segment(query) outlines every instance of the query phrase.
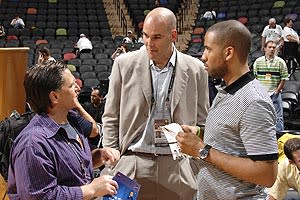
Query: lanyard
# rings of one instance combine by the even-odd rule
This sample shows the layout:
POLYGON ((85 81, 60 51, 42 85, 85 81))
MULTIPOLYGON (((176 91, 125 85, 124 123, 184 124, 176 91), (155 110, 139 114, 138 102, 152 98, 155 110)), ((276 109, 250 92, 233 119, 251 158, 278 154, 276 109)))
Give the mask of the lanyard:
MULTIPOLYGON (((166 98, 166 102, 169 103, 170 99, 170 94, 172 90, 174 82, 176 69, 176 63, 177 57, 176 55, 175 61, 175 65, 174 65, 170 81, 168 89, 168 93, 166 98)), ((152 108, 155 102, 154 93, 153 79, 152 75, 152 71, 150 69, 151 83, 152 88, 151 97, 151 108, 152 108)), ((168 64, 170 63, 169 61, 168 64)))

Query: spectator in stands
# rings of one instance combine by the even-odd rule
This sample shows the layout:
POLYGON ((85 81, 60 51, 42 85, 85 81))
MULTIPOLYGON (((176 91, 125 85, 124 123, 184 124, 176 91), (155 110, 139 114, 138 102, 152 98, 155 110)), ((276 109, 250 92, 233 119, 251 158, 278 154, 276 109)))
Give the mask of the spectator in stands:
POLYGON ((293 28, 293 20, 289 18, 285 18, 284 21, 285 26, 283 30, 284 45, 283 52, 283 56, 285 60, 291 59, 298 58, 298 48, 300 41, 299 42, 299 37, 297 33, 293 28))
POLYGON ((10 199, 93 199, 100 196, 116 194, 118 186, 111 176, 104 176, 93 179, 92 174, 92 167, 98 167, 107 161, 115 163, 119 157, 119 151, 110 148, 96 149, 93 152, 94 158, 92 163, 92 155, 86 137, 90 136, 94 136, 99 133, 96 123, 93 119, 83 108, 78 101, 77 97, 80 89, 75 82, 75 79, 66 65, 60 62, 46 62, 32 67, 26 74, 24 82, 26 97, 36 114, 24 130, 18 136, 15 140, 11 152, 11 157, 8 178, 8 194, 10 199), (80 115, 79 115, 71 109, 76 109, 80 115))
POLYGON ((104 97, 106 94, 106 89, 103 87, 98 86, 94 88, 93 87, 91 94, 91 99, 90 103, 89 103, 84 106, 86 111, 94 118, 96 122, 102 124, 102 115, 104 111, 105 100, 104 97))
POLYGON ((286 63, 283 59, 275 55, 276 50, 276 43, 269 40, 265 45, 264 49, 265 55, 260 57, 256 59, 253 65, 253 71, 255 76, 265 88, 272 100, 275 108, 276 114, 276 131, 279 135, 279 133, 284 130, 284 126, 283 111, 281 93, 285 83, 285 80, 288 80, 288 72, 287 68, 286 63))
POLYGON ((288 140, 287 140, 284 145, 284 152, 287 158, 279 163, 278 167, 278 171, 277 178, 274 184, 270 189, 268 193, 268 200, 279 200, 284 199, 286 195, 289 188, 291 188, 298 192, 299 195, 300 193, 300 173, 299 175, 300 167, 300 138, 292 138, 288 140))
POLYGON ((266 42, 271 41, 275 42, 276 46, 275 56, 276 55, 278 55, 283 45, 283 37, 282 33, 283 31, 281 26, 277 24, 276 23, 276 19, 274 18, 270 18, 269 21, 269 25, 265 26, 262 33, 261 44, 261 50, 264 51, 266 42))
POLYGON ((263 187, 271 187, 276 180, 278 151, 275 128, 275 111, 270 98, 264 89, 249 70, 247 60, 251 45, 251 35, 248 29, 241 22, 234 20, 229 20, 214 24, 206 32, 204 43, 205 49, 202 58, 209 75, 213 78, 223 78, 225 82, 226 86, 220 89, 209 111, 205 125, 205 130, 199 127, 195 127, 182 125, 183 132, 179 132, 176 137, 182 152, 199 159, 198 188, 197 200, 250 199, 262 199, 266 197, 263 187))
POLYGON ((180 123, 187 123, 193 125, 204 123, 209 106, 208 91, 208 78, 202 62, 198 59, 184 54, 175 49, 174 43, 177 39, 176 18, 173 12, 166 8, 160 7, 152 10, 145 18, 143 32, 144 48, 126 54, 115 59, 112 69, 103 119, 103 145, 119 149, 123 155, 113 171, 120 171, 142 184, 138 199, 145 199, 167 200, 192 199, 196 191, 196 184, 194 174, 189 164, 190 159, 173 160, 172 154, 163 133, 155 130, 155 126, 173 122, 180 123))
POLYGON ((123 39, 122 43, 133 44, 137 43, 136 42, 136 38, 134 36, 132 31, 130 29, 127 33, 127 36, 123 39))
POLYGON ((11 26, 17 29, 23 29, 25 26, 25 24, 22 18, 21 19, 19 15, 16 15, 15 18, 13 18, 10 24, 11 26))
POLYGON ((90 53, 92 51, 93 47, 91 41, 87 38, 85 34, 81 33, 80 36, 80 37, 75 46, 77 56, 78 55, 81 53, 90 53))
POLYGON ((201 18, 202 19, 208 20, 212 20, 216 19, 216 11, 215 13, 214 9, 210 9, 206 11, 201 18))
POLYGON ((4 26, 1 24, 0 25, 0 39, 5 37, 5 35, 6 35, 4 26))
MULTIPOLYGON (((105 101, 104 97, 106 94, 107 89, 102 85, 100 85, 92 89, 91 96, 91 102, 84 105, 85 110, 92 116, 99 125, 101 128, 102 126, 102 116, 104 111, 105 101)), ((98 146, 100 138, 100 135, 97 135, 97 137, 91 138, 89 138, 89 143, 91 147, 91 149, 93 149, 98 146)))
POLYGON ((124 54, 128 52, 128 47, 126 43, 121 43, 123 44, 119 45, 115 52, 111 55, 111 57, 114 61, 115 59, 115 58, 122 54, 124 54))
POLYGON ((50 50, 46 47, 42 47, 39 52, 39 54, 37 62, 39 64, 46 61, 56 61, 51 55, 50 50))

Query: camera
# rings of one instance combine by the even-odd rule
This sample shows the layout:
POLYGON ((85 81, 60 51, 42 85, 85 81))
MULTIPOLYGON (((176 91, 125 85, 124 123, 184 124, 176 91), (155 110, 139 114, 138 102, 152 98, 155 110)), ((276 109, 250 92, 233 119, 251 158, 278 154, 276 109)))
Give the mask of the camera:
POLYGON ((120 49, 119 47, 117 50, 117 53, 121 53, 122 51, 121 47, 120 49))

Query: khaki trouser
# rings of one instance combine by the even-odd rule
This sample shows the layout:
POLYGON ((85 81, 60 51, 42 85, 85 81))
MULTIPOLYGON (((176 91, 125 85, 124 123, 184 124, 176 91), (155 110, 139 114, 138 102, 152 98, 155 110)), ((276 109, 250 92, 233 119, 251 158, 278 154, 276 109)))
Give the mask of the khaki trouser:
POLYGON ((196 178, 191 168, 188 158, 174 161, 171 155, 162 155, 156 156, 149 154, 147 155, 143 153, 128 153, 123 155, 113 170, 113 174, 119 171, 128 176, 132 179, 135 179, 142 186, 138 195, 138 200, 193 200, 197 189, 196 178))
POLYGON ((6 193, 7 189, 7 184, 3 177, 0 175, 0 199, 3 200, 1 199, 5 200, 9 200, 9 199, 6 193))

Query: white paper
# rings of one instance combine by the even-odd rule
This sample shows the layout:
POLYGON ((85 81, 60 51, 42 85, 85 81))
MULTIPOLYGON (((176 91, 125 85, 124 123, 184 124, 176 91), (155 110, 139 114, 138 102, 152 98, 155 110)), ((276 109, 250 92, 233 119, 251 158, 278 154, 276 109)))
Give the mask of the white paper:
POLYGON ((173 159, 176 160, 177 158, 179 159, 184 157, 180 150, 180 149, 177 142, 176 137, 179 132, 183 132, 183 131, 180 125, 176 123, 172 123, 161 127, 164 133, 169 144, 170 149, 172 153, 173 159))

